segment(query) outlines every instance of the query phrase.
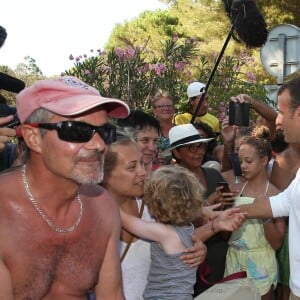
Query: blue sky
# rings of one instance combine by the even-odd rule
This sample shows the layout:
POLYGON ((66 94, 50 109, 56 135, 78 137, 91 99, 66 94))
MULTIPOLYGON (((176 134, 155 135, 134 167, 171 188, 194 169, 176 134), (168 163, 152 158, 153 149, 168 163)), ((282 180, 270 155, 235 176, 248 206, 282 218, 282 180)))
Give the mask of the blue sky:
POLYGON ((28 0, 24 1, 20 0, 7 0, 1 4, 0 17, 0 25, 5 28, 8 34, 6 41, 0 50, 0 65, 7 65, 14 69, 18 63, 23 62, 25 56, 30 56, 34 58, 45 76, 58 75, 63 71, 73 66, 73 64, 68 58, 70 54, 77 55, 89 53, 90 49, 102 49, 116 23, 122 23, 126 20, 131 20, 136 17, 142 12, 146 10, 155 10, 159 8, 165 8, 167 6, 157 0, 107 0, 109 1, 97 0, 71 1, 72 0, 28 0))

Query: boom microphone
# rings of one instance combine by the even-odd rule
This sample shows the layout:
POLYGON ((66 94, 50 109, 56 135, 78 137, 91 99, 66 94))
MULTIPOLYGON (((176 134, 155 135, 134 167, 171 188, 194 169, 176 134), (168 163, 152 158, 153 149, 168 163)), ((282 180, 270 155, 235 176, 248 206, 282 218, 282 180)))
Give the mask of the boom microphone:
POLYGON ((2 47, 5 41, 7 36, 7 32, 6 32, 5 28, 3 28, 0 24, 0 48, 2 47))
POLYGON ((236 41, 245 43, 247 47, 260 47, 264 45, 266 41, 268 36, 268 32, 265 21, 261 13, 258 9, 254 0, 223 0, 224 4, 225 10, 230 19, 235 31, 232 36, 236 41), (236 32, 239 38, 236 37, 235 32, 236 32))
POLYGON ((2 89, 10 92, 17 93, 18 93, 25 88, 25 82, 21 80, 11 76, 2 72, 0 72, 0 90, 2 89))
POLYGON ((223 0, 224 6, 227 13, 231 20, 232 25, 230 30, 212 71, 207 82, 204 93, 202 93, 200 99, 194 112, 192 118, 190 122, 193 124, 197 116, 199 110, 204 100, 207 93, 212 80, 223 55, 231 37, 240 42, 243 41, 247 47, 261 47, 266 42, 268 35, 266 24, 262 15, 258 10, 254 0, 223 0), (238 33, 239 39, 235 36, 234 37, 234 32, 238 33))

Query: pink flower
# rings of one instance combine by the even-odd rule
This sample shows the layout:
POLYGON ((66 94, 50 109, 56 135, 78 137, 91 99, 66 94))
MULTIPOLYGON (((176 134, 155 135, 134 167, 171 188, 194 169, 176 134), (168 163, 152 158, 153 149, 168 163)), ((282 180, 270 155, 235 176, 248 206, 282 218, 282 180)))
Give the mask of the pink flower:
POLYGON ((165 65, 166 64, 158 63, 157 64, 153 64, 152 67, 153 70, 155 71, 156 75, 160 75, 164 73, 167 69, 165 65))
POLYGON ((119 59, 123 58, 124 56, 124 52, 121 48, 117 47, 116 49, 115 47, 115 51, 119 59))
POLYGON ((221 113, 225 111, 226 109, 225 104, 222 100, 218 105, 218 111, 221 113))
POLYGON ((135 55, 135 50, 131 48, 126 48, 125 53, 125 57, 128 59, 133 58, 135 55))
POLYGON ((175 66, 174 64, 176 70, 180 72, 184 70, 184 62, 182 61, 178 61, 180 62, 175 62, 175 66))
POLYGON ((70 60, 74 60, 74 56, 71 54, 70 53, 69 58, 70 60))
POLYGON ((149 71, 150 67, 149 68, 149 63, 144 63, 143 65, 137 68, 136 69, 137 72, 140 73, 147 73, 149 71))
POLYGON ((150 70, 150 66, 149 63, 145 63, 143 66, 143 69, 145 73, 149 71, 150 70))
POLYGON ((249 72, 251 71, 247 72, 246 71, 245 75, 249 83, 255 83, 256 81, 256 77, 253 72, 249 72))
POLYGON ((90 75, 91 74, 90 70, 85 70, 84 73, 86 75, 90 75))
POLYGON ((241 67, 239 66, 241 65, 236 65, 232 67, 232 70, 236 72, 240 72, 241 67))
POLYGON ((247 59, 249 55, 248 54, 246 51, 241 51, 240 54, 240 58, 243 59, 247 59))
MULTIPOLYGON (((189 77, 191 77, 192 74, 190 70, 187 70, 186 72, 186 76, 189 77)), ((191 81, 193 80, 189 80, 189 83, 193 82, 191 81)))
POLYGON ((220 112, 218 115, 219 120, 222 121, 225 119, 226 115, 226 113, 224 112, 220 112))

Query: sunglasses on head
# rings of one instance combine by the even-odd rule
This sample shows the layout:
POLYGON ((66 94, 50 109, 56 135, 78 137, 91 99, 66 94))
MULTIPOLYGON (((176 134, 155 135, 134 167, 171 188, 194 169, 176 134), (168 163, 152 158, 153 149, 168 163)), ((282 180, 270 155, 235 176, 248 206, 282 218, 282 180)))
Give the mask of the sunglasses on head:
POLYGON ((27 124, 33 127, 40 128, 48 130, 56 130, 59 138, 64 141, 76 143, 84 143, 90 141, 94 134, 97 132, 101 137, 106 144, 110 144, 116 141, 116 126, 109 124, 105 124, 101 126, 94 126, 83 122, 75 121, 62 121, 57 123, 33 123, 27 124))

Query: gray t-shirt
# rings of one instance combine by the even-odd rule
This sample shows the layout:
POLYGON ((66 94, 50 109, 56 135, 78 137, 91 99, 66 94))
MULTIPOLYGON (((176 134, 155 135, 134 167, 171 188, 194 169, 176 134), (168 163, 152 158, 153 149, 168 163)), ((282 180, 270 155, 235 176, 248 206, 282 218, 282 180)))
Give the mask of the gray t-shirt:
MULTIPOLYGON (((193 294, 194 292, 193 287, 196 281, 197 266, 192 268, 181 261, 180 257, 183 253, 171 254, 166 254, 157 242, 151 242, 151 264, 148 276, 148 281, 143 295, 144 299, 151 300, 165 299, 188 300, 193 299, 193 294)), ((194 226, 191 224, 190 226, 182 227, 172 226, 180 237, 183 243, 187 248, 193 246, 193 243, 191 238, 194 232, 194 226)))

